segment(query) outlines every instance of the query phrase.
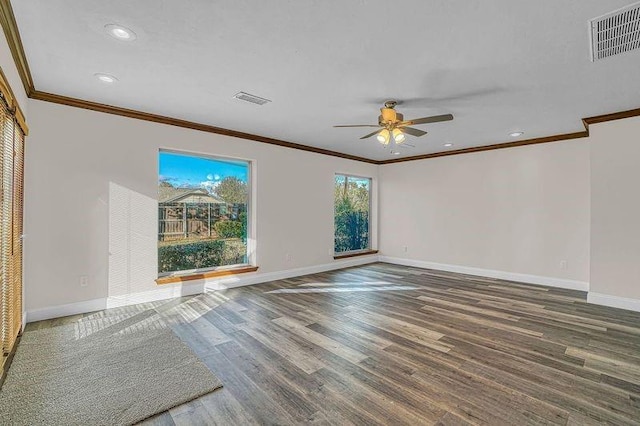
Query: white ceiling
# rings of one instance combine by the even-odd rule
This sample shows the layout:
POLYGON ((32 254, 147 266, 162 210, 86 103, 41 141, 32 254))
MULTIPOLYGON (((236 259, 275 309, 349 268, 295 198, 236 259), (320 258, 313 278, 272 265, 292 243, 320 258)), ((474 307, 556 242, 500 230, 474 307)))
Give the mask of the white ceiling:
POLYGON ((375 124, 384 99, 408 100, 397 108, 407 119, 452 112, 455 121, 419 126, 430 134, 406 140, 416 148, 404 148, 401 157, 510 141, 509 132, 523 130, 531 138, 584 130, 580 118, 640 107, 640 49, 594 63, 590 61, 588 20, 634 2, 629 0, 487 0, 483 1, 451 0, 428 1, 338 0, 232 0, 111 0, 14 0, 12 4, 37 90, 169 116, 379 160, 395 158, 374 139, 358 140, 368 129, 333 129, 334 124, 375 124), (135 30, 138 40, 126 44, 107 35, 103 27, 113 22, 135 30), (232 99, 239 90, 273 100, 269 105, 259 106, 232 99), (109 87, 94 77, 97 71, 116 75, 120 82, 109 87), (454 148, 443 148, 445 142, 454 142, 454 148))

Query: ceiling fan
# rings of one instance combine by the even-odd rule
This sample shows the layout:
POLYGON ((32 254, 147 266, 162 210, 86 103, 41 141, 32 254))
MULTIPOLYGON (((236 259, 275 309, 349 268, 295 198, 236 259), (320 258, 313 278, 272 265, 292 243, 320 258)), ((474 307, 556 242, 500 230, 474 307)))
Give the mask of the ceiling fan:
POLYGON ((377 135, 377 140, 382 144, 386 146, 389 144, 392 138, 397 145, 402 144, 406 138, 405 134, 419 137, 427 134, 427 132, 408 126, 423 124, 433 123, 453 120, 453 115, 449 114, 426 117, 404 121, 403 115, 395 110, 399 102, 392 100, 384 102, 384 107, 380 109, 381 114, 378 118, 378 125, 336 125, 335 128, 344 127, 378 127, 379 129, 360 138, 365 139, 377 135))

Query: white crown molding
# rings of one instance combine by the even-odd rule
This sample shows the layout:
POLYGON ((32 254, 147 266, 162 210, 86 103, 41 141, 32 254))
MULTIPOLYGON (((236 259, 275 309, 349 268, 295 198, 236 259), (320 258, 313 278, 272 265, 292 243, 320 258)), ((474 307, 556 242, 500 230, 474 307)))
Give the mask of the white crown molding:
POLYGON ((599 293, 589 292, 587 296, 587 301, 588 303, 600 305, 617 308, 633 311, 640 312, 640 300, 615 296, 599 293))
POLYGON ((588 291, 589 287, 589 283, 587 282, 551 277, 526 274, 494 270, 463 266, 446 264, 417 260, 392 257, 384 256, 380 256, 380 261, 394 264, 459 273, 465 274, 506 280, 567 289, 584 291, 588 291))

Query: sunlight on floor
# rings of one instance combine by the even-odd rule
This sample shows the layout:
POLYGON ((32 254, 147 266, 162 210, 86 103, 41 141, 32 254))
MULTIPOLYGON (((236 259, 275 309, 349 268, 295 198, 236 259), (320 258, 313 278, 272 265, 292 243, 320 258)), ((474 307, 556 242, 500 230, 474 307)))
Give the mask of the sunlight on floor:
POLYGON ((307 293, 333 293, 356 292, 400 291, 415 290, 419 287, 403 285, 396 285, 391 283, 381 282, 359 282, 357 283, 307 283, 299 285, 298 288, 287 288, 272 290, 265 293, 271 294, 284 294, 307 293))
POLYGON ((216 307, 231 300, 224 295, 217 292, 204 294, 181 300, 172 299, 120 307, 105 310, 84 317, 74 322, 74 339, 78 340, 92 336, 100 332, 107 331, 114 334, 127 334, 138 331, 163 329, 178 324, 192 323, 216 307))

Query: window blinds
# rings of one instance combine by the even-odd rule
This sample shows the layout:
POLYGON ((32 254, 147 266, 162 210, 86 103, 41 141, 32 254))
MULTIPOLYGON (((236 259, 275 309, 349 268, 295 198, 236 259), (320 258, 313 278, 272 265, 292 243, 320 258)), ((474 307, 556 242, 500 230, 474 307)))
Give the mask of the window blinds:
POLYGON ((0 362, 3 366, 15 343, 22 326, 22 236, 24 138, 23 128, 16 116, 17 109, 13 102, 13 95, 5 90, 7 86, 3 83, 0 87, 0 323, 0 341, 2 358, 0 362))

